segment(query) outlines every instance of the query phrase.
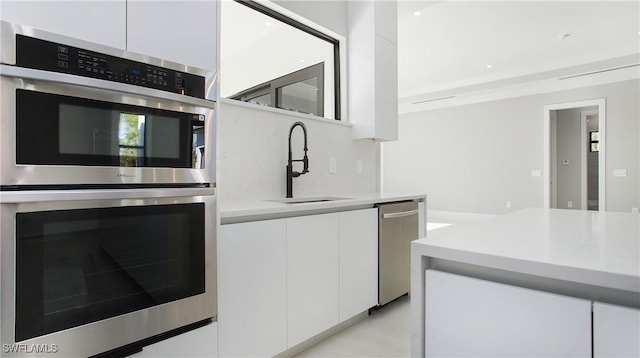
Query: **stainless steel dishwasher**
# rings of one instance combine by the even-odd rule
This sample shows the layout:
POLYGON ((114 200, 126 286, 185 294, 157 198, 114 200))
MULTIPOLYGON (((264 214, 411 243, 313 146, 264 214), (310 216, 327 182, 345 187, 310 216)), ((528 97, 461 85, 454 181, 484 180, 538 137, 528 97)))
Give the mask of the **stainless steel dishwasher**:
POLYGON ((378 304, 383 305, 407 293, 410 287, 410 245, 411 241, 418 239, 418 227, 419 223, 417 202, 399 202, 395 203, 378 204, 379 218, 379 283, 378 304))

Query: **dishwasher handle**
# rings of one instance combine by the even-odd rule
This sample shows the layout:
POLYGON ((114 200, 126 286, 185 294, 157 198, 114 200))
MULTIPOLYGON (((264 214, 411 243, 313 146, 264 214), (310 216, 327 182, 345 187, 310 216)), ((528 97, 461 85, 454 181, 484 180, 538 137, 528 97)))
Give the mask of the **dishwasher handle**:
POLYGON ((414 215, 418 213, 418 208, 413 210, 398 212, 386 213, 382 215, 383 220, 384 219, 389 219, 405 217, 414 215))

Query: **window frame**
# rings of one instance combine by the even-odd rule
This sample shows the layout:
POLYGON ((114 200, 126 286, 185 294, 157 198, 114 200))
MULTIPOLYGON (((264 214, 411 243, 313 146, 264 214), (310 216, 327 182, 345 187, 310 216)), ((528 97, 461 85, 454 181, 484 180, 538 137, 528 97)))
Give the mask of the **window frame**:
MULTIPOLYGON (((238 3, 275 19, 325 41, 333 45, 334 87, 334 120, 341 121, 341 99, 340 49, 340 45, 339 40, 327 35, 322 32, 300 22, 290 18, 270 8, 251 0, 233 0, 238 3)), ((244 94, 250 91, 256 91, 267 84, 261 84, 234 95, 228 98, 236 99, 239 95, 244 94)), ((276 106, 275 97, 271 96, 272 108, 280 108, 276 106)), ((322 110, 319 116, 324 117, 324 106, 322 110)), ((322 102, 324 102, 324 93, 321 94, 322 102)), ((257 96, 251 96, 254 98, 257 96)))

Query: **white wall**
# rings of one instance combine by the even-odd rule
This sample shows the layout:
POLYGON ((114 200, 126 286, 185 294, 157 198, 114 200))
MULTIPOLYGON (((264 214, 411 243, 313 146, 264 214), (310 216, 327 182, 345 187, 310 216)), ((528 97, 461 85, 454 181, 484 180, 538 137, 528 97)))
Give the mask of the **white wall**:
MULTIPOLYGON (((370 140, 351 140, 351 127, 346 124, 326 119, 317 119, 310 116, 263 108, 253 105, 231 100, 222 100, 219 124, 220 142, 218 159, 220 176, 218 184, 220 199, 263 199, 284 198, 286 193, 285 171, 288 155, 288 136, 291 125, 296 121, 303 121, 308 129, 308 141, 309 173, 293 179, 294 197, 336 194, 354 192, 359 193, 375 191, 377 163, 375 149, 376 144, 370 140), (337 171, 334 175, 329 172, 329 157, 336 157, 337 171), (357 159, 363 161, 363 175, 356 174, 357 159)), ((292 136, 292 147, 293 159, 301 159, 303 155, 303 133, 301 128, 296 128, 292 136)), ((295 163, 294 170, 300 171, 301 163, 295 163)))
POLYGON ((348 35, 348 2, 344 0, 323 0, 319 1, 301 0, 273 0, 272 2, 286 9, 336 33, 345 37, 348 35))
POLYGON ((607 143, 606 160, 607 210, 629 212, 631 208, 640 206, 640 109, 638 103, 640 96, 640 80, 632 80, 603 85, 440 109, 400 115, 399 124, 399 142, 382 144, 383 186, 384 191, 411 191, 427 193, 429 210, 437 210, 493 214, 498 214, 526 207, 543 207, 543 175, 534 178, 531 174, 531 170, 543 170, 543 107, 546 105, 606 97, 607 122, 606 127, 607 143), (627 177, 613 177, 613 169, 626 169, 627 177), (506 201, 511 201, 512 209, 506 209, 506 201))
MULTIPOLYGON (((221 100, 218 127, 220 141, 218 159, 218 178, 219 198, 223 200, 236 199, 283 198, 286 192, 285 173, 288 151, 288 130, 295 121, 304 121, 308 130, 310 172, 293 180, 294 197, 307 196, 372 192, 377 189, 379 174, 377 152, 377 144, 370 140, 352 140, 352 126, 346 123, 287 112, 229 100, 221 100), (329 157, 336 157, 337 171, 334 175, 329 172, 329 157), (363 174, 356 174, 357 160, 363 161, 363 174)), ((286 15, 321 30, 326 29, 329 35, 348 36, 348 9, 346 1, 274 1, 267 6, 278 8, 286 15)), ((298 127, 293 134, 293 158, 302 158, 302 131, 298 127)), ((221 82, 225 74, 221 73, 221 82)))

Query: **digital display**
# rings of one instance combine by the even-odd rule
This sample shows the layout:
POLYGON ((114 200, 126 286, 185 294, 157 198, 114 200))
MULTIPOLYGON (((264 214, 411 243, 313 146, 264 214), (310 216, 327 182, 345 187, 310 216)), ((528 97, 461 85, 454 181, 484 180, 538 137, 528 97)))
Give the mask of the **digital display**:
POLYGON ((18 34, 16 38, 16 66, 76 75, 129 84, 176 93, 198 98, 204 98, 205 90, 205 81, 204 77, 131 60, 74 47, 55 43, 18 34))

